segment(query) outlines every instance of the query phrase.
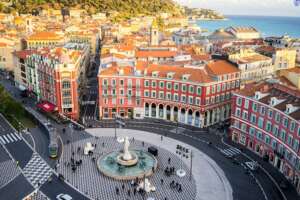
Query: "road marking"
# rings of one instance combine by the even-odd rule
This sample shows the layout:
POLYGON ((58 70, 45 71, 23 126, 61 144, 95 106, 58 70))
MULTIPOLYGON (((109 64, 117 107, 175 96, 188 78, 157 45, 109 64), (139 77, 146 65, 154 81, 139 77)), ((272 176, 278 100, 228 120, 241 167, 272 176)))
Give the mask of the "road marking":
POLYGON ((6 135, 10 141, 14 141, 15 140, 11 138, 9 134, 6 135))
POLYGON ((21 139, 21 137, 17 134, 19 133, 15 133, 15 135, 20 141, 21 139))
POLYGON ((10 134, 12 138, 16 141, 18 140, 14 135, 12 132, 11 134, 10 134))
POLYGON ((4 134, 3 137, 5 139, 6 143, 9 143, 9 141, 4 134))
POLYGON ((1 141, 3 142, 1 143, 5 145, 6 143, 3 139, 1 135, 0 138, 1 141))

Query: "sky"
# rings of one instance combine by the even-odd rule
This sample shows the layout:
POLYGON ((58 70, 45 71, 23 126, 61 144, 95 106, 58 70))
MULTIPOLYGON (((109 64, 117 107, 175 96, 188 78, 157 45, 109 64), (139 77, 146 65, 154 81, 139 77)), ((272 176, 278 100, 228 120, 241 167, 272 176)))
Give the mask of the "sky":
POLYGON ((190 7, 207 8, 216 10, 226 15, 253 15, 274 16, 296 16, 300 17, 300 5, 295 7, 294 1, 298 0, 175 0, 179 3, 183 5, 187 5, 190 7))

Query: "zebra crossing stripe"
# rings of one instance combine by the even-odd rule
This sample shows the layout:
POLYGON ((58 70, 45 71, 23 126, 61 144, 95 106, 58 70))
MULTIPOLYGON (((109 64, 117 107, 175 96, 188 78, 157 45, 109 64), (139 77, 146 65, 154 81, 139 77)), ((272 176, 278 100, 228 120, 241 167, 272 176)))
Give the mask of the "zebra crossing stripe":
POLYGON ((14 133, 16 137, 20 140, 21 140, 21 137, 16 133, 14 133))
POLYGON ((0 137, 0 141, 1 139, 2 144, 6 144, 6 143, 3 139, 1 135, 0 137))
POLYGON ((4 134, 3 137, 7 144, 8 143, 10 142, 6 137, 4 134))
POLYGON ((6 135, 10 141, 14 141, 15 140, 11 138, 9 134, 6 135))
POLYGON ((12 132, 11 134, 10 134, 12 138, 16 141, 18 140, 12 132))

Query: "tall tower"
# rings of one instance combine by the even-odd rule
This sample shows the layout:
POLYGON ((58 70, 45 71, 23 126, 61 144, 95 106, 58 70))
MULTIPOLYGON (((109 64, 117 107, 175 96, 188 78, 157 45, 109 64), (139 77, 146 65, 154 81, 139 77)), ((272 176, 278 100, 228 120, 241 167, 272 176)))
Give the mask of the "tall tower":
POLYGON ((151 46, 155 46, 159 45, 159 32, 158 25, 156 20, 153 20, 150 30, 151 34, 150 32, 150 44, 151 46))

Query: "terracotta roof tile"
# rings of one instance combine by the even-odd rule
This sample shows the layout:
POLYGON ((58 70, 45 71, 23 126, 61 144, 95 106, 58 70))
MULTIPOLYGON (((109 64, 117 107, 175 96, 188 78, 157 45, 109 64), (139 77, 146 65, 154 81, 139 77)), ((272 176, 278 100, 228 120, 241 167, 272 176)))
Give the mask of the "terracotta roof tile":
POLYGON ((206 67, 207 67, 208 71, 216 75, 220 75, 232 73, 240 72, 240 71, 236 66, 232 64, 227 61, 222 60, 218 60, 216 61, 212 61, 208 63, 206 67))

